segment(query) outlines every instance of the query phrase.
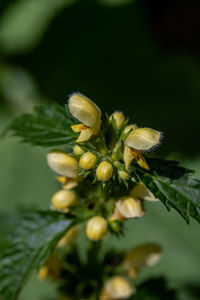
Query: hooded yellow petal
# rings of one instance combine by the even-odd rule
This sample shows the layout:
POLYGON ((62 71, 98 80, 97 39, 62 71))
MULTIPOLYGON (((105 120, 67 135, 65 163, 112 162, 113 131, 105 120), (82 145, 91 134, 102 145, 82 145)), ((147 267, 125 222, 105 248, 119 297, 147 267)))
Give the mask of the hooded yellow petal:
POLYGON ((157 131, 150 128, 138 128, 134 130, 133 130, 128 136, 125 141, 125 144, 134 149, 144 151, 149 150, 158 144, 160 140, 161 135, 160 132, 157 131))
POLYGON ((100 124, 101 115, 101 111, 97 105, 91 100, 85 96, 79 93, 74 93, 69 99, 69 109, 72 115, 81 122, 89 127, 99 128, 100 124))
POLYGON ((78 161, 73 157, 69 155, 63 151, 59 150, 54 150, 47 154, 47 159, 49 167, 58 174, 61 175, 71 178, 75 178, 77 175, 76 168, 77 170, 78 165, 78 161))

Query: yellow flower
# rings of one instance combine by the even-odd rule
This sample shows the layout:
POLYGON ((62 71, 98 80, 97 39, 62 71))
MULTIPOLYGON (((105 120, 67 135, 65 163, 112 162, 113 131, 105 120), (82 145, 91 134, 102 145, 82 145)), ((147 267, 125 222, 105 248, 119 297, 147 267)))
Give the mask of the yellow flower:
POLYGON ((135 292, 136 291, 135 289, 127 279, 121 276, 113 276, 105 283, 103 292, 107 297, 103 298, 106 299, 127 299, 131 297, 135 292))
POLYGON ((91 100, 85 96, 79 93, 74 93, 69 99, 69 103, 68 103, 71 114, 83 124, 72 125, 72 130, 75 132, 80 132, 80 134, 77 140, 77 142, 84 142, 88 140, 93 136, 97 136, 98 133, 100 129, 101 119, 101 111, 97 105, 91 100))
POLYGON ((42 266, 39 271, 37 275, 38 279, 42 281, 46 279, 49 273, 49 270, 47 266, 42 266))
POLYGON ((95 241, 97 241, 103 238, 107 231, 107 229, 108 225, 106 220, 102 217, 98 216, 95 216, 88 221, 86 229, 86 233, 89 239, 95 241))
POLYGON ((156 264, 159 260, 161 256, 161 251, 162 253, 161 247, 157 244, 153 243, 149 243, 149 244, 142 245, 135 248, 134 248, 126 253, 123 263, 122 267, 128 274, 133 280, 143 266, 152 266, 156 264))
POLYGON ((135 199, 129 195, 121 198, 116 202, 116 207, 117 209, 123 217, 128 218, 140 217, 143 216, 144 213, 140 200, 135 199))
POLYGON ((113 167, 111 163, 107 161, 102 161, 97 168, 96 173, 97 178, 101 181, 105 182, 107 181, 112 177, 113 173, 113 167))
POLYGON ((76 203, 76 196, 74 192, 73 191, 65 190, 61 190, 57 192, 56 192, 52 198, 52 204, 55 209, 59 211, 68 212, 70 207, 74 206, 76 203))
POLYGON ((115 111, 117 112, 115 112, 110 116, 109 120, 111 123, 112 119, 114 119, 117 129, 120 129, 123 125, 125 121, 125 118, 123 113, 121 112, 115 111))
POLYGON ((155 198, 154 194, 146 187, 144 183, 140 182, 134 186, 130 193, 130 195, 134 198, 138 198, 142 200, 155 201, 160 201, 156 198, 155 198))
POLYGON ((39 280, 43 280, 46 279, 47 276, 49 276, 55 281, 60 278, 61 262, 59 256, 58 257, 57 253, 53 252, 47 259, 44 264, 40 269, 37 275, 39 280))
POLYGON ((61 247, 68 246, 73 244, 76 238, 78 231, 78 225, 71 227, 67 232, 60 240, 57 245, 57 247, 61 247))
POLYGON ((78 161, 73 157, 69 155, 63 151, 59 150, 54 150, 49 153, 48 152, 47 158, 48 164, 51 169, 58 174, 64 176, 68 178, 75 178, 77 177, 77 173, 76 170, 78 166, 78 161))
POLYGON ((137 163, 143 168, 149 170, 149 167, 144 158, 142 154, 143 151, 147 151, 150 150, 160 143, 161 133, 157 131, 150 128, 137 128, 133 130, 132 130, 128 136, 125 141, 124 158, 125 165, 127 170, 133 159, 136 159, 137 163))

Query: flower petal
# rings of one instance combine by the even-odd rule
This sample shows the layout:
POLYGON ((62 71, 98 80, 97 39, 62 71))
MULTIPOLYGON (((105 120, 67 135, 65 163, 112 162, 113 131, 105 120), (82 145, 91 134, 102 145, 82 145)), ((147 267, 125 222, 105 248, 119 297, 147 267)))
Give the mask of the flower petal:
POLYGON ((138 128, 134 130, 128 135, 128 136, 125 141, 125 144, 132 148, 136 150, 140 150, 144 151, 149 150, 158 144, 159 144, 161 133, 157 131, 150 128, 138 128))
POLYGON ((91 100, 85 96, 79 93, 74 93, 69 99, 69 109, 72 115, 81 122, 89 127, 95 127, 95 128, 100 125, 101 111, 97 105, 91 100))
POLYGON ((92 128, 88 128, 86 129, 81 131, 81 132, 77 140, 75 141, 78 142, 80 142, 78 143, 88 141, 92 136, 94 132, 92 128))
POLYGON ((116 206, 120 213, 126 218, 130 218, 139 217, 143 216, 144 212, 142 208, 141 203, 130 196, 126 196, 121 198, 117 201, 116 206))
POLYGON ((125 145, 124 152, 124 161, 126 169, 128 169, 129 165, 130 165, 134 158, 132 154, 131 153, 131 148, 129 146, 125 145))
POLYGON ((133 198, 137 198, 150 201, 159 201, 147 187, 141 182, 138 183, 138 184, 134 186, 135 187, 131 190, 130 194, 133 198))

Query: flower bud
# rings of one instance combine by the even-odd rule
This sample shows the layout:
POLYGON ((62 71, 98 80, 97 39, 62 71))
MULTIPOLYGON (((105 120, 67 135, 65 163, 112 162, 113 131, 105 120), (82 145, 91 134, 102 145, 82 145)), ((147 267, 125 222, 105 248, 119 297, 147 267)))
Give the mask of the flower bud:
POLYGON ((61 266, 61 262, 59 256, 58 257, 57 253, 53 252, 47 259, 44 264, 40 269, 37 276, 38 276, 38 279, 42 280, 46 279, 47 276, 50 276, 53 281, 54 281, 58 280, 60 276, 61 266))
POLYGON ((134 198, 138 198, 143 200, 154 201, 159 201, 149 189, 141 182, 140 182, 134 186, 130 193, 130 195, 134 198))
POLYGON ((125 142, 126 145, 136 150, 139 150, 144 151, 149 150, 159 144, 160 139, 161 135, 160 132, 157 131, 150 128, 138 128, 134 130, 130 132, 130 133, 126 139, 125 142))
POLYGON ((117 129, 120 129, 124 123, 125 122, 125 118, 123 113, 121 112, 116 112, 118 111, 114 112, 110 117, 109 119, 111 122, 113 118, 114 119, 117 129))
POLYGON ((74 154, 78 155, 82 155, 84 152, 82 148, 78 145, 75 145, 73 148, 73 150, 74 154))
POLYGON ((88 221, 86 229, 86 233, 89 239, 95 241, 101 240, 103 238, 107 231, 107 222, 104 218, 99 216, 95 216, 88 221))
POLYGON ((50 168, 58 174, 61 175, 71 178, 75 178, 77 175, 76 170, 78 165, 78 161, 74 158, 63 151, 59 150, 55 150, 48 153, 47 158, 48 164, 50 168))
POLYGON ((135 292, 135 288, 132 286, 128 280, 121 276, 113 276, 106 282, 104 287, 104 291, 108 296, 109 298, 107 299, 127 299, 131 297, 135 292))
POLYGON ((37 275, 38 279, 42 281, 46 279, 49 273, 49 270, 47 266, 42 266, 39 271, 37 275))
POLYGON ((57 192, 56 192, 52 198, 52 204, 55 209, 60 210, 64 210, 68 211, 68 208, 75 205, 76 201, 76 196, 74 192, 69 190, 61 190, 57 192))
POLYGON ((140 201, 135 200, 135 199, 130 196, 124 196, 117 201, 116 206, 120 213, 126 218, 130 218, 139 217, 143 216, 144 212, 141 205, 140 201))
MULTIPOLYGON (((78 140, 78 142, 82 142, 88 140, 91 136, 92 135, 97 135, 99 131, 101 122, 101 111, 97 105, 91 100, 85 96, 79 93, 74 93, 69 99, 69 103, 68 103, 71 114, 77 119, 85 125, 88 127, 86 128, 80 128, 81 134, 82 135, 78 140)), ((72 128, 74 131, 74 126, 72 128)))
POLYGON ((142 245, 135 248, 134 248, 126 253, 123 263, 123 269, 129 272, 131 268, 133 268, 140 269, 141 267, 148 266, 152 266, 156 264, 159 260, 161 256, 161 251, 162 253, 161 247, 157 244, 153 243, 149 243, 149 244, 142 245))
POLYGON ((65 189, 71 189, 75 188, 78 184, 78 181, 76 179, 64 177, 65 176, 56 176, 56 179, 62 184, 62 188, 65 189))
POLYGON ((130 175, 127 171, 123 170, 118 170, 118 174, 121 179, 124 180, 128 180, 130 176, 130 175))
POLYGON ((95 167, 97 160, 98 159, 96 155, 91 152, 86 152, 86 153, 82 155, 79 161, 79 163, 80 167, 86 170, 89 170, 95 167))
POLYGON ((131 124, 133 125, 129 125, 126 127, 125 128, 123 131, 124 135, 125 134, 131 131, 132 129, 132 131, 136 129, 137 127, 138 129, 137 125, 131 124))
POLYGON ((101 181, 105 181, 104 182, 109 180, 112 176, 113 172, 113 167, 111 163, 107 161, 102 161, 97 168, 96 173, 97 178, 101 181))
POLYGON ((78 226, 77 225, 70 228, 67 232, 60 240, 57 245, 58 247, 62 247, 72 245, 74 242, 76 238, 78 230, 78 226))

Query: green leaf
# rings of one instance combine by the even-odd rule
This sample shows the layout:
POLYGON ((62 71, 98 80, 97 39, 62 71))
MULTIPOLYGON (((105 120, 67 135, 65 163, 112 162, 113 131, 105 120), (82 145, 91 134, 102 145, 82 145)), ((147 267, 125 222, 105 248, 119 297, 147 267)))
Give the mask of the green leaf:
POLYGON ((75 123, 74 118, 70 115, 69 111, 64 108, 56 103, 50 103, 49 105, 43 106, 36 106, 33 114, 25 114, 13 120, 10 125, 5 131, 12 131, 15 136, 21 137, 23 142, 27 142, 34 145, 47 146, 55 146, 67 144, 71 143, 78 136, 71 130, 71 125, 75 123))
POLYGON ((136 294, 131 297, 131 299, 138 300, 174 300, 178 299, 177 296, 176 291, 168 287, 165 279, 163 278, 155 278, 148 280, 138 286, 136 294))
POLYGON ((144 183, 152 192, 168 209, 173 208, 184 218, 187 223, 191 222, 190 221, 190 216, 200 222, 200 180, 194 178, 192 175, 193 172, 180 166, 178 162, 174 161, 169 161, 161 159, 149 159, 148 162, 151 172, 149 173, 142 172, 141 179, 144 183))
POLYGON ((63 235, 74 223, 74 219, 67 219, 66 215, 62 215, 51 211, 39 212, 30 213, 21 220, 20 225, 9 239, 7 246, 0 254, 0 292, 1 300, 12 300, 16 299, 21 289, 32 271, 39 268, 54 248, 59 240, 63 235))

